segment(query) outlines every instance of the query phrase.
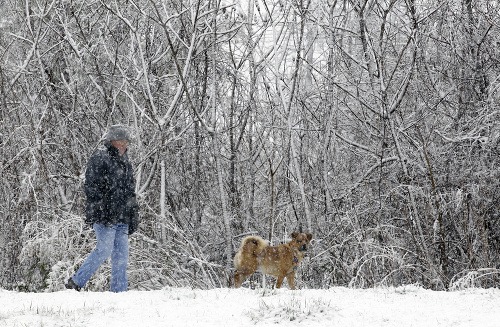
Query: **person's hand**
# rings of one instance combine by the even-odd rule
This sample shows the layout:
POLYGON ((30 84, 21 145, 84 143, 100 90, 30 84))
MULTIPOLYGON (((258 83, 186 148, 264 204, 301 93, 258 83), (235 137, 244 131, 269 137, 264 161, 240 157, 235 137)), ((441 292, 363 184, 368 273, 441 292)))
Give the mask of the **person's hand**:
POLYGON ((131 235, 137 231, 140 220, 139 215, 139 208, 137 200, 135 196, 134 196, 127 201, 127 209, 129 213, 129 215, 128 234, 131 235))

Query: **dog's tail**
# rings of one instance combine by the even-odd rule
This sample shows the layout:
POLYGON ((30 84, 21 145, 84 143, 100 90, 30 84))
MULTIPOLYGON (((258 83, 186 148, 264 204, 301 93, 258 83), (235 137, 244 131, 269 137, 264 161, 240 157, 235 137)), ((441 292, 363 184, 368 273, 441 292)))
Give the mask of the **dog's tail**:
POLYGON ((241 264, 242 260, 246 261, 251 259, 256 260, 257 256, 268 246, 268 242, 260 237, 258 236, 247 236, 242 239, 240 247, 234 258, 234 264, 237 269, 241 264))
POLYGON ((251 252, 252 254, 256 255, 260 254, 263 250, 264 248, 268 246, 268 242, 262 238, 258 236, 248 236, 244 238, 243 238, 241 243, 240 250, 247 252, 251 252))

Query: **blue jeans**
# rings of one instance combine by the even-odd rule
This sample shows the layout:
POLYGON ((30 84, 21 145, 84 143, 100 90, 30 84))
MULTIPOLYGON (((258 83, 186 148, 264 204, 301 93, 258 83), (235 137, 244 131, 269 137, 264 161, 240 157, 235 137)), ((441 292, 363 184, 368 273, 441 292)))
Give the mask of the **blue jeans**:
POLYGON ((105 260, 111 257, 111 283, 110 288, 111 292, 120 292, 127 291, 128 285, 127 272, 128 256, 129 252, 128 247, 128 224, 118 224, 107 227, 104 225, 95 223, 93 226, 97 240, 96 246, 76 273, 72 277, 73 281, 80 287, 84 286, 105 260))

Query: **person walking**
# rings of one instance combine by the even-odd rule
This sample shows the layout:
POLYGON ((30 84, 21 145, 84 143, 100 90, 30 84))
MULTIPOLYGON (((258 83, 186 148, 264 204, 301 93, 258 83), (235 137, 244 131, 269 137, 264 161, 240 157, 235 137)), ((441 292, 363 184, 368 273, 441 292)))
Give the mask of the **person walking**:
POLYGON ((88 162, 85 177, 84 189, 86 197, 86 211, 85 222, 92 226, 95 232, 97 242, 95 247, 78 270, 68 281, 65 287, 69 289, 81 290, 105 260, 111 257, 111 271, 110 292, 123 292, 128 290, 127 268, 129 252, 128 245, 128 236, 132 234, 137 230, 139 222, 139 210, 135 192, 135 180, 132 167, 127 154, 127 149, 131 139, 128 127, 121 125, 112 125, 104 136, 103 145, 94 152, 88 162))

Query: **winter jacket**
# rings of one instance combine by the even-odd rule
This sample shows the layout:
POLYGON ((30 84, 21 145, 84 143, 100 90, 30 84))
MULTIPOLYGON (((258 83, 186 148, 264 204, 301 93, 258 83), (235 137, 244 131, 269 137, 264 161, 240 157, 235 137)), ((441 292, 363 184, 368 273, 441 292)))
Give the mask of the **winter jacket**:
POLYGON ((118 150, 107 141, 104 146, 95 151, 88 161, 84 186, 87 201, 86 204, 86 217, 85 221, 89 224, 98 223, 108 226, 120 223, 129 225, 129 235, 136 231, 139 222, 138 209, 138 205, 135 193, 135 181, 131 164, 126 153, 120 157, 118 150))

